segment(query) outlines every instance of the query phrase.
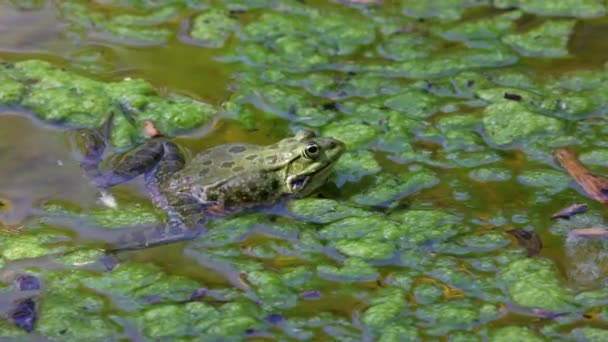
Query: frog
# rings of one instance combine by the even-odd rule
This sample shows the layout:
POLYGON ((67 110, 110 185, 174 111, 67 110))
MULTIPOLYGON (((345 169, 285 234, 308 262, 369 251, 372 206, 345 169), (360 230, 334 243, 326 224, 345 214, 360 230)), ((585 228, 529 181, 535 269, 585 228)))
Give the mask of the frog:
POLYGON ((143 174, 145 189, 154 206, 166 213, 166 220, 158 225, 129 230, 115 241, 110 241, 105 251, 114 252, 147 248, 197 238, 206 232, 206 226, 209 218, 270 206, 284 200, 309 196, 327 181, 337 162, 345 150, 345 144, 340 140, 330 137, 322 137, 307 129, 301 129, 291 136, 269 145, 261 145, 242 143, 231 143, 219 145, 200 152, 187 161, 183 148, 171 139, 161 134, 157 134, 135 147, 123 153, 104 157, 109 141, 112 114, 100 129, 83 129, 78 132, 82 153, 80 165, 85 177, 104 193, 113 187, 130 181, 143 174), (112 161, 111 166, 104 168, 100 167, 108 159, 112 161))

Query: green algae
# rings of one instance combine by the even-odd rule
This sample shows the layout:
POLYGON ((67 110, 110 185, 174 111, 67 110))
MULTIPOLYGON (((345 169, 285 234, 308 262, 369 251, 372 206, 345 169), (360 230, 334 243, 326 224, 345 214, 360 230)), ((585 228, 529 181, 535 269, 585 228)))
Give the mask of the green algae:
POLYGON ((519 340, 525 341, 536 342, 542 342, 547 340, 540 336, 531 329, 526 327, 518 326, 511 326, 509 327, 504 327, 494 330, 491 335, 489 341, 496 342, 519 340))
POLYGON ((371 306, 365 311, 362 317, 362 322, 368 326, 375 330, 379 330, 387 325, 392 321, 396 320, 406 308, 406 299, 404 293, 398 289, 392 288, 387 288, 370 301, 371 306))
POLYGON ((57 243, 68 241, 68 237, 60 234, 40 230, 26 235, 15 235, 2 232, 0 236, 2 240, 2 245, 0 248, 0 255, 7 260, 15 260, 33 258, 65 252, 70 248, 67 246, 63 246, 57 243))
POLYGON ((118 323, 108 318, 103 316, 104 306, 102 296, 93 294, 84 296, 80 293, 76 292, 63 292, 59 293, 51 293, 45 296, 40 308, 40 324, 38 328, 41 333, 50 338, 68 341, 91 340, 97 340, 120 335, 121 329, 118 323), (82 309, 75 311, 69 307, 73 305, 82 309))
POLYGON ((215 112, 212 106, 186 97, 175 95, 165 98, 159 97, 157 91, 146 81, 139 79, 121 81, 107 84, 64 71, 44 61, 29 60, 11 65, 4 65, 0 70, 0 75, 21 81, 22 86, 19 96, 8 94, 3 105, 19 105, 32 110, 43 120, 84 127, 98 127, 112 111, 121 113, 128 107, 128 112, 123 115, 135 116, 135 126, 123 116, 116 118, 111 137, 115 146, 124 148, 143 138, 145 134, 141 128, 145 119, 153 120, 159 130, 171 134, 181 131, 190 130, 210 121, 215 112))
POLYGON ((158 26, 173 18, 178 13, 178 8, 169 6, 149 11, 149 13, 138 15, 125 14, 112 17, 107 15, 101 11, 92 11, 85 5, 74 2, 62 2, 59 7, 62 15, 72 25, 71 29, 77 31, 89 27, 91 22, 95 23, 94 27, 96 32, 101 36, 107 39, 122 42, 132 42, 138 44, 142 44, 151 45, 160 44, 167 41, 171 34, 171 30, 158 26))
POLYGON ((379 275, 373 266, 358 258, 349 258, 344 261, 343 267, 338 267, 331 265, 321 265, 317 266, 317 273, 322 278, 334 281, 343 282, 352 282, 371 281, 376 279, 379 275))
POLYGON ((554 267, 549 261, 540 259, 526 259, 512 262, 505 267, 498 275, 498 279, 506 288, 513 302, 523 306, 539 308, 556 312, 568 311, 573 309, 574 304, 571 290, 562 286, 560 280, 554 267))
POLYGON ((316 199, 311 198, 292 201, 287 205, 291 213, 296 216, 311 222, 322 223, 328 223, 349 217, 360 216, 366 216, 370 214, 368 211, 346 204, 329 199, 316 199))
POLYGON ((562 57, 568 55, 567 45, 569 37, 575 25, 575 21, 548 21, 525 33, 508 35, 503 38, 504 42, 511 46, 523 55, 527 56, 544 57, 562 57))
POLYGON ((430 188, 438 183, 438 179, 430 170, 423 170, 407 173, 401 175, 381 174, 376 177, 375 184, 364 193, 354 196, 353 200, 359 204, 371 206, 389 205, 394 201, 424 189, 430 188))
POLYGON ((577 328, 573 330, 571 334, 573 338, 580 340, 588 341, 592 342, 601 341, 608 338, 608 331, 605 329, 596 328, 588 327, 582 328, 577 328))
POLYGON ((605 5, 602 1, 596 0, 566 0, 554 2, 550 2, 541 0, 497 0, 493 2, 499 8, 506 8, 514 6, 521 8, 524 11, 535 14, 549 16, 568 16, 588 18, 591 17, 599 17, 604 15, 606 11, 605 5))
POLYGON ((428 305, 417 310, 417 314, 423 322, 434 327, 426 331, 433 335, 442 335, 453 330, 470 329, 483 323, 483 322, 495 319, 499 314, 498 308, 494 305, 488 303, 481 306, 476 305, 468 301, 457 301, 459 300, 446 303, 434 304, 428 305))
MULTIPOLYGON (((117 1, 84 4, 66 1, 58 7, 70 36, 89 37, 118 50, 192 44, 222 55, 210 67, 235 71, 222 109, 236 121, 223 121, 201 147, 228 141, 257 140, 266 143, 303 126, 345 141, 348 148, 330 183, 315 197, 293 200, 270 214, 244 214, 211 222, 206 237, 184 244, 185 260, 172 249, 141 252, 103 273, 80 270, 95 265, 102 255, 98 249, 74 247, 74 237, 64 227, 38 230, 28 226, 22 234, 1 233, 1 266, 15 268, 21 260, 64 254, 56 259, 59 269, 38 271, 44 287, 37 333, 50 340, 90 340, 131 338, 133 334, 156 340, 235 340, 263 338, 407 341, 446 339, 453 341, 554 340, 558 339, 603 340, 606 331, 593 326, 605 322, 605 311, 592 324, 578 315, 607 303, 603 291, 572 287, 571 271, 585 262, 564 240, 571 226, 546 220, 560 205, 586 199, 570 188, 570 178, 556 166, 551 153, 555 147, 575 145, 583 163, 604 167, 605 69, 578 60, 581 29, 599 22, 544 18, 548 16, 586 18, 604 15, 605 4, 594 0, 540 1, 410 1, 357 5, 264 1, 117 1), (512 228, 532 228, 549 241, 540 258, 528 258, 503 231, 512 228), (512 303, 527 309, 575 313, 555 320, 507 314, 512 303), (518 7, 509 11, 493 11, 492 7, 518 7), (554 58, 545 68, 541 57, 554 58)), ((97 127, 111 110, 119 114, 111 137, 115 147, 124 148, 143 139, 142 120, 153 119, 162 132, 172 136, 208 124, 220 110, 205 103, 208 94, 185 90, 198 99, 170 93, 140 79, 106 82, 113 63, 83 46, 79 69, 92 73, 85 77, 36 60, 3 65, 0 69, 0 104, 28 108, 43 120, 72 126, 97 127)), ((45 207, 47 215, 72 215, 108 228, 159 221, 159 214, 123 195, 118 211, 93 205, 45 207)), ((0 337, 24 338, 24 333, 0 318, 0 337)), ((574 218, 577 227, 604 223, 597 220, 574 218)), ((213 75, 191 75, 213 86, 213 75)), ((178 62, 194 66, 201 61, 194 57, 178 62)), ((595 254, 586 243, 577 250, 595 254)), ((198 150, 198 143, 181 139, 198 150)), ((163 65, 170 75, 173 66, 163 65)))
POLYGON ((219 48, 223 46, 228 38, 235 28, 235 20, 230 17, 227 12, 217 9, 212 9, 196 16, 193 20, 192 26, 190 34, 193 38, 199 41, 204 46, 208 47, 219 48))
POLYGON ((517 177, 520 183, 525 186, 529 186, 542 189, 544 191, 551 193, 559 192, 568 187, 570 181, 569 177, 560 172, 552 170, 530 170, 522 173, 517 177))
POLYGON ((373 239, 367 239, 349 240, 341 239, 334 244, 334 247, 340 252, 346 256, 351 257, 355 257, 374 260, 383 260, 391 258, 395 251, 395 246, 391 243, 377 241, 373 239))
POLYGON ((514 11, 498 15, 493 17, 472 22, 458 23, 450 26, 446 29, 440 31, 441 36, 447 39, 452 40, 474 41, 477 40, 493 39, 501 37, 506 34, 513 31, 516 26, 515 21, 521 18, 522 13, 518 11, 514 11))
POLYGON ((538 114, 528 111, 518 103, 514 102, 492 104, 486 107, 483 122, 483 126, 488 140, 497 145, 506 145, 528 137, 534 134, 555 134, 563 131, 564 125, 560 120, 538 114))
POLYGON ((346 153, 341 157, 336 166, 336 171, 339 175, 337 182, 340 184, 344 182, 355 182, 360 181, 363 177, 376 174, 381 171, 381 166, 374 157, 373 153, 364 150, 356 153, 346 153))
POLYGON ((466 231, 468 228, 456 225, 460 220, 458 217, 445 212, 429 210, 411 210, 394 213, 390 218, 400 223, 398 230, 403 238, 408 244, 419 245, 423 245, 447 239, 452 236, 458 234, 459 230, 466 231))
POLYGON ((484 0, 480 1, 470 0, 440 0, 431 2, 422 0, 415 0, 413 1, 408 1, 404 2, 403 11, 406 15, 418 18, 429 18, 434 17, 445 20, 455 20, 460 19, 467 8, 477 6, 488 5, 489 1, 484 0))

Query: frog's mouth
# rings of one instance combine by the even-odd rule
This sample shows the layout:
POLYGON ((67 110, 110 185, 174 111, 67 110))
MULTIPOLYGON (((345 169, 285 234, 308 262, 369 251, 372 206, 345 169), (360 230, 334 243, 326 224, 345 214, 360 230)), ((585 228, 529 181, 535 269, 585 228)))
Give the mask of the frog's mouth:
POLYGON ((290 180, 290 188, 292 193, 295 193, 299 191, 305 187, 310 181, 311 177, 307 175, 300 175, 290 180))
MULTIPOLYGON (((333 168, 337 161, 335 161, 328 164, 322 168, 313 173, 304 174, 296 176, 292 178, 288 179, 289 186, 292 193, 298 193, 303 189, 310 183, 313 178, 323 178, 324 180, 327 178, 326 176, 333 168)), ((318 184, 321 185, 322 183, 318 184)))

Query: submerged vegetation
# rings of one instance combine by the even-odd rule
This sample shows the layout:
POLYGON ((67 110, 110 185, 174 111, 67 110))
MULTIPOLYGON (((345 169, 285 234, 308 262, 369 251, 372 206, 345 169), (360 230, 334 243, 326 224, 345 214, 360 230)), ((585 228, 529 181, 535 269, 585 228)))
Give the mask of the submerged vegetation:
POLYGON ((30 32, 0 43, 0 107, 7 113, 19 112, 44 125, 15 133, 13 116, 0 116, 0 182, 0 339, 42 338, 65 341, 121 339, 180 340, 232 340, 253 339, 418 341, 439 339, 453 341, 603 341, 608 339, 608 239, 587 239, 568 232, 607 225, 605 208, 581 191, 555 159, 554 150, 568 146, 578 152, 581 161, 600 174, 608 164, 607 129, 608 78, 603 39, 607 29, 606 3, 599 0, 527 0, 243 1, 113 0, 92 2, 31 0, 0 3, 0 20, 9 20, 1 13, 35 19, 30 32), (111 189, 119 208, 101 206, 95 188, 82 180, 65 138, 73 128, 98 127, 111 111, 116 114, 110 142, 120 152, 146 139, 141 125, 147 119, 194 153, 225 142, 273 143, 304 127, 346 143, 346 150, 328 184, 313 196, 289 201, 272 210, 227 216, 209 222, 206 235, 188 242, 105 258, 99 242, 110 231, 165 219, 143 195, 137 183, 111 189), (48 151, 55 143, 19 146, 20 136, 56 137, 65 160, 48 151), (586 204, 587 211, 550 220, 550 216, 575 203, 586 204), (37 166, 48 155, 48 171, 37 166), (43 27, 40 18, 53 18, 43 27))

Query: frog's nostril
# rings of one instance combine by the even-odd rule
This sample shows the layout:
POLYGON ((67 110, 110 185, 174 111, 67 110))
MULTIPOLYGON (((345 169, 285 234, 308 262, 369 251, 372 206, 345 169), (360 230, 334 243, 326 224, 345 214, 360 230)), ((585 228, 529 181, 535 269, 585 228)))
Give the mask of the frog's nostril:
POLYGON ((330 141, 329 146, 331 148, 335 148, 336 146, 336 145, 335 141, 330 141))

